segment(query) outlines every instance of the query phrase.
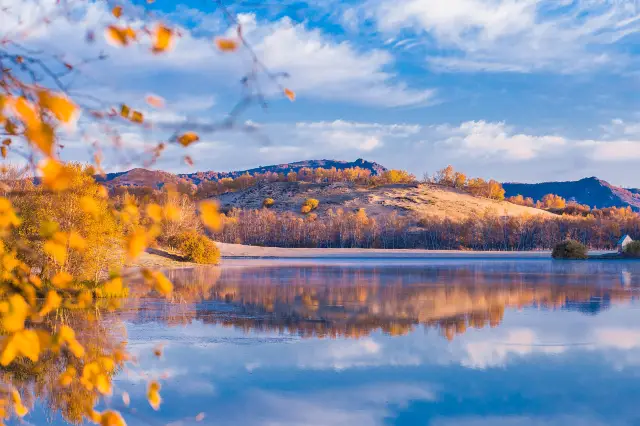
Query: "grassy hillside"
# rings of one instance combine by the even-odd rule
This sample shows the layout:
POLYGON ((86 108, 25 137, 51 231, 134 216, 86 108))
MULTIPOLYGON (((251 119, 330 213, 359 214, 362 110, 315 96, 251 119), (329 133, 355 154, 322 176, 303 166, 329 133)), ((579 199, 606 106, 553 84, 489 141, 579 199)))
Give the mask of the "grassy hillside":
POLYGON ((555 218, 555 215, 542 210, 474 196, 456 189, 430 184, 406 184, 390 185, 374 188, 347 183, 322 184, 299 182, 277 182, 260 184, 241 191, 223 194, 218 199, 223 209, 235 208, 250 209, 261 208, 265 199, 270 198, 275 200, 271 209, 281 212, 287 211, 298 212, 306 199, 311 198, 319 200, 319 206, 314 212, 323 216, 330 209, 358 210, 363 207, 371 218, 396 211, 400 215, 415 214, 420 217, 431 216, 443 218, 463 219, 492 209, 496 214, 508 216, 541 215, 555 218))

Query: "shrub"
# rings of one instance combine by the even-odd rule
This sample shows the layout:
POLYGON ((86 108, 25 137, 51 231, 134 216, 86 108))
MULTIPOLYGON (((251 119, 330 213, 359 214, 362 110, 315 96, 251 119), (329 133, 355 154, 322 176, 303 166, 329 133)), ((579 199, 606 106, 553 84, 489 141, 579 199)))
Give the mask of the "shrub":
POLYGON ((631 241, 624 249, 624 253, 626 256, 633 257, 640 257, 640 241, 631 241))
POLYGON ((577 241, 573 240, 565 240, 555 246, 552 252, 552 257, 555 259, 588 259, 588 248, 584 245, 577 241))
POLYGON ((317 199, 309 198, 303 202, 301 209, 301 212, 305 214, 311 212, 311 211, 316 209, 319 205, 319 201, 317 199))
POLYGON ((188 260, 196 263, 205 264, 215 264, 219 263, 220 253, 214 242, 205 236, 193 231, 186 231, 171 237, 169 242, 171 246, 177 250, 188 260))
POLYGON ((275 201, 271 198, 265 198, 263 201, 263 207, 268 208, 272 207, 275 203, 275 201))

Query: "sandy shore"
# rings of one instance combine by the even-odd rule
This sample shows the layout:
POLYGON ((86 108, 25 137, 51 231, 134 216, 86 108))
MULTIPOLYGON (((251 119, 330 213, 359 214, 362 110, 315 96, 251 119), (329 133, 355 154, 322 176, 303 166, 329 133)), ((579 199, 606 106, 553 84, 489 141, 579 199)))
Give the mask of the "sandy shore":
POLYGON ((446 258, 452 257, 459 258, 550 258, 551 251, 512 251, 508 252, 490 251, 459 251, 407 249, 366 249, 314 248, 285 248, 252 246, 236 244, 216 243, 221 252, 222 258, 295 258, 299 259, 312 258, 343 258, 347 259, 360 258, 446 258))

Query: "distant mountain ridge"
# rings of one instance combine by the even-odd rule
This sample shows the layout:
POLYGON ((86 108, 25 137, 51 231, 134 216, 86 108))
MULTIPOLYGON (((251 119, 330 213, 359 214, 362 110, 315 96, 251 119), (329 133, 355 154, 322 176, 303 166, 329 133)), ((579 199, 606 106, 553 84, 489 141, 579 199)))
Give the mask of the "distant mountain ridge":
POLYGON ((357 167, 368 170, 375 176, 384 172, 388 169, 378 163, 359 159, 351 162, 345 161, 322 159, 324 160, 309 160, 265 166, 245 170, 225 172, 208 171, 183 174, 174 174, 167 172, 138 168, 123 172, 109 173, 95 179, 113 186, 119 185, 128 186, 147 186, 159 188, 169 183, 174 184, 181 182, 187 182, 197 185, 204 181, 217 181, 224 178, 236 178, 245 174, 251 175, 269 173, 282 173, 297 172, 301 169, 306 168, 314 169, 321 168, 329 169, 334 168, 340 170, 357 167))
POLYGON ((195 184, 209 180, 216 181, 225 178, 236 178, 242 175, 247 174, 251 175, 269 173, 282 173, 286 174, 292 171, 297 173, 300 169, 307 168, 313 169, 322 168, 328 169, 335 168, 339 170, 357 167, 371 171, 371 175, 379 175, 388 169, 377 163, 359 159, 353 162, 323 159, 324 160, 308 160, 275 165, 263 166, 245 170, 226 172, 216 172, 212 171, 204 172, 199 172, 177 175, 180 177, 189 180, 195 184))
POLYGON ((640 189, 628 189, 615 186, 605 181, 595 177, 589 177, 575 181, 553 182, 547 182, 531 184, 521 183, 502 183, 507 197, 519 195, 539 200, 546 194, 556 194, 568 200, 587 205, 593 208, 616 207, 625 207, 630 206, 633 210, 640 211, 640 189))

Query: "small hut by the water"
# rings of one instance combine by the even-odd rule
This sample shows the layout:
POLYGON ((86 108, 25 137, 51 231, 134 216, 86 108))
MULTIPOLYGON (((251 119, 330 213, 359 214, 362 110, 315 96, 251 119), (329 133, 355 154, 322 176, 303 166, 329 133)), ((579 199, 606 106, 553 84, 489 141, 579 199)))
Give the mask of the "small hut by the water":
POLYGON ((630 236, 625 234, 626 235, 623 235, 619 241, 618 240, 617 247, 618 253, 623 253, 625 249, 626 246, 633 241, 630 236))

